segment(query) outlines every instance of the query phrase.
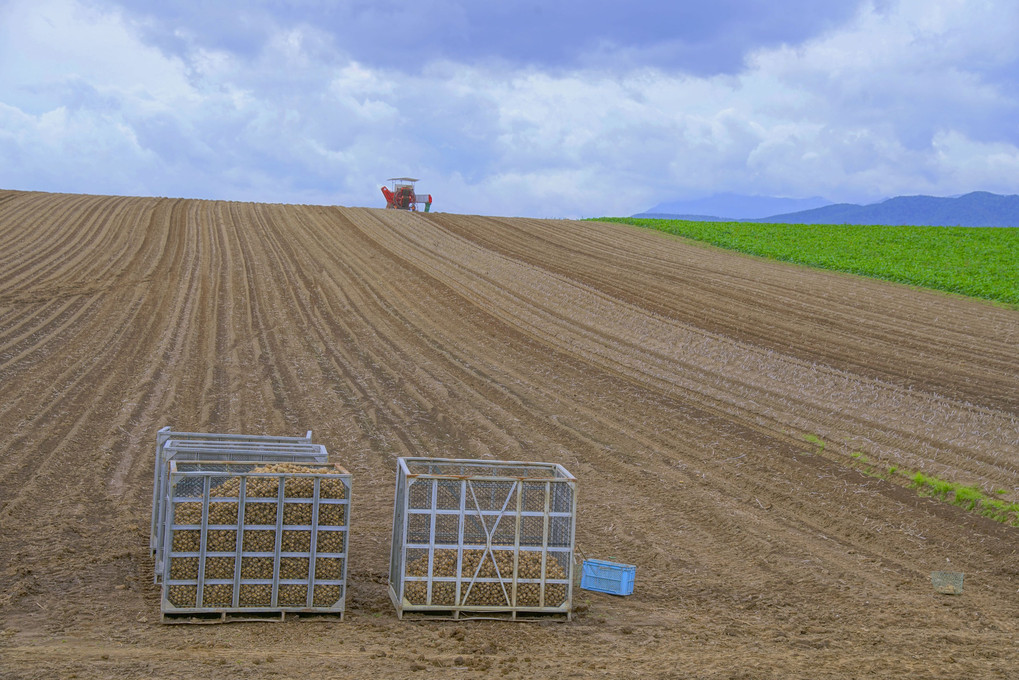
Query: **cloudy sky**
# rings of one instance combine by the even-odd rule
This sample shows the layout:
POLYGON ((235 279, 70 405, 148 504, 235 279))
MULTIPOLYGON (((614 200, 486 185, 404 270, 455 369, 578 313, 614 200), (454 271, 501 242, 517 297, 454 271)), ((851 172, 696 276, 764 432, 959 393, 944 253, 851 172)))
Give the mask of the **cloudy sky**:
POLYGON ((542 0, 307 0, 226 2, 121 0, 0 0, 0 189, 372 206, 385 204, 378 187, 391 175, 412 175, 434 196, 436 211, 554 217, 633 214, 666 200, 699 198, 722 192, 868 203, 901 194, 953 195, 974 190, 1019 194, 1019 2, 1012 0, 751 0, 678 1, 542 0))

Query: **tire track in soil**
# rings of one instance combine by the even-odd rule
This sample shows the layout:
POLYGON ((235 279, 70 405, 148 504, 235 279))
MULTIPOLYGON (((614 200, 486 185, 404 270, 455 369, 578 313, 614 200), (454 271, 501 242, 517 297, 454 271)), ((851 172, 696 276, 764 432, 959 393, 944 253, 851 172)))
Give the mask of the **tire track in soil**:
MULTIPOLYGON (((833 565, 840 565, 837 572, 841 576, 854 576, 848 580, 840 577, 838 590, 847 592, 846 599, 852 600, 857 598, 853 586, 868 586, 867 582, 861 580, 859 574, 864 573, 858 562, 846 563, 843 553, 846 546, 852 546, 857 549, 849 551, 861 556, 853 560, 870 559, 886 565, 881 568, 886 571, 891 567, 892 571, 909 574, 915 577, 917 573, 913 560, 900 558, 895 552, 881 551, 885 554, 878 554, 866 548, 873 541, 874 535, 865 533, 861 536, 858 532, 844 530, 853 528, 851 522, 848 527, 842 527, 844 534, 849 536, 848 541, 844 538, 837 542, 833 541, 834 549, 822 557, 830 570, 833 565)), ((741 556, 747 554, 745 541, 733 540, 731 536, 726 538, 724 542, 740 547, 732 553, 724 550, 720 551, 714 549, 705 551, 709 554, 720 552, 729 556, 729 559, 721 560, 717 566, 724 567, 729 564, 738 563, 741 556)), ((825 594, 834 589, 832 583, 825 587, 803 588, 804 577, 798 577, 801 592, 813 595, 825 594)), ((824 536, 801 518, 799 523, 807 527, 804 534, 810 534, 804 539, 805 543, 810 541, 817 543, 816 536, 824 536)), ((791 576, 788 566, 779 572, 783 581, 773 580, 773 585, 786 585, 791 576)), ((705 526, 718 526, 721 516, 704 517, 698 524, 705 526)), ((767 486, 758 486, 757 491, 762 497, 769 501, 774 495, 766 495, 763 491, 767 486)), ((850 473, 857 477, 857 484, 862 481, 864 486, 874 482, 861 476, 850 473)), ((712 598, 718 594, 717 589, 708 588, 705 592, 712 598)), ((903 597, 904 601, 916 597, 916 592, 912 591, 903 597)), ((599 470, 608 469, 611 465, 603 464, 598 466, 599 470)), ((700 546, 710 543, 702 539, 696 542, 700 546)), ((774 478, 781 479, 786 475, 775 475, 772 469, 774 478)), ((812 559, 808 558, 807 562, 815 562, 819 560, 815 557, 812 559)), ((709 503, 708 506, 718 506, 717 499, 715 503, 709 503)), ((732 525, 731 521, 722 523, 727 526, 732 525)), ((805 504, 800 502, 796 504, 802 508, 805 504)), ((962 513, 954 512, 956 519, 962 513)), ((789 537, 785 536, 785 541, 789 543, 789 537)), ((1005 542, 1005 548, 1009 548, 1009 543, 1005 542)), ((816 496, 816 491, 808 492, 816 496)), ((715 541, 713 545, 717 545, 720 541, 715 541)), ((784 597, 788 598, 788 594, 783 593, 784 597)), ((1001 549, 1001 541, 997 546, 1001 549)), ((770 467, 775 467, 773 461, 770 467)), ((768 502, 769 508, 772 503, 768 502)), ((815 556, 817 552, 815 547, 815 556)))
POLYGON ((149 495, 142 494, 144 481, 148 479, 152 464, 151 455, 137 455, 152 446, 155 433, 143 431, 140 425, 155 422, 167 424, 163 419, 176 391, 183 347, 188 334, 184 319, 191 317, 191 310, 196 298, 195 287, 204 276, 184 254, 196 251, 188 247, 186 234, 191 227, 183 217, 182 202, 164 198, 156 203, 147 219, 144 242, 138 252, 137 265, 148 277, 164 284, 153 286, 143 301, 137 317, 139 321, 131 338, 132 355, 124 369, 135 381, 134 400, 125 404, 111 428, 127 435, 116 438, 111 448, 115 463, 108 485, 112 499, 130 502, 149 495), (123 498, 127 489, 130 500, 123 498))
MULTIPOLYGON (((906 414, 919 384, 949 419, 1016 415, 1001 387, 1019 376, 1005 350, 1019 323, 1014 313, 951 298, 939 312, 953 329, 925 340, 933 296, 908 297, 901 288, 773 266, 608 224, 589 231, 584 223, 402 214, 395 211, 167 200, 0 194, 1 234, 23 233, 26 220, 42 226, 48 235, 10 259, 26 286, 41 289, 33 268, 48 271, 46 285, 108 285, 87 295, 25 304, 0 303, 0 373, 8 393, 0 403, 0 429, 17 435, 0 443, 0 484, 19 483, 1 487, 0 521, 25 527, 16 535, 0 531, 3 623, 15 631, 16 672, 30 675, 46 665, 28 652, 50 633, 81 642, 45 667, 99 677, 92 644, 131 632, 131 663, 164 664, 144 649, 172 646, 180 630, 131 624, 157 608, 143 530, 151 492, 151 441, 158 426, 291 434, 309 429, 355 477, 348 634, 370 648, 434 650, 439 657, 475 659, 474 648, 443 636, 444 628, 395 622, 384 594, 394 457, 405 453, 559 461, 580 478, 578 540, 588 554, 639 564, 638 591, 625 600, 576 593, 592 609, 567 627, 460 626, 477 645, 496 644, 490 661, 513 677, 588 667, 614 677, 624 668, 654 672, 673 659, 700 676, 761 666, 794 677, 825 667, 832 678, 897 668, 919 650, 951 645, 954 674, 1000 675, 1019 661, 1009 644, 1019 632, 1019 576, 1007 567, 1016 549, 1015 531, 848 469, 797 440, 801 409, 827 428, 850 421, 845 412, 823 413, 787 381, 756 382, 750 363, 744 376, 729 376, 701 350, 724 345, 780 366, 854 380, 875 394, 875 403, 906 414), (931 599, 925 573, 946 564, 967 572, 966 601, 931 599), (88 214, 101 249, 81 252, 59 268, 78 210, 88 214), (998 376, 981 394, 979 362, 967 358, 939 377, 937 362, 968 346, 987 355, 998 376), (917 350, 897 367, 887 349, 898 343, 917 350), (857 371, 867 342, 877 342, 875 363, 857 371), (847 331, 859 311, 865 341, 847 331), (38 384, 53 385, 61 394, 37 393, 38 384), (684 331, 697 341, 668 345, 684 331), (768 326, 755 326, 764 313, 776 315, 768 326)), ((1016 452, 985 458, 994 433, 958 437, 943 423, 933 423, 922 440, 872 417, 851 421, 861 435, 962 470, 1002 466, 995 474, 1017 487, 1016 452)), ((230 657, 247 662, 284 643, 310 660, 329 653, 336 641, 300 626, 211 627, 204 634, 230 646, 230 657)), ((403 677, 412 659, 392 654, 347 661, 380 678, 403 677)), ((251 677, 268 677, 272 664, 246 664, 251 677)))
POLYGON ((546 229, 542 221, 438 215, 429 218, 486 248, 544 266, 557 273, 661 313, 737 339, 814 359, 820 355, 833 366, 904 386, 921 387, 966 400, 994 398, 986 405, 1015 409, 1017 396, 1005 377, 1016 371, 1015 326, 1001 310, 963 303, 951 297, 839 274, 808 271, 793 266, 746 257, 740 270, 719 269, 731 254, 698 244, 688 250, 689 257, 667 258, 660 247, 663 235, 624 225, 633 238, 627 251, 612 250, 612 242, 600 237, 605 227, 600 223, 554 222, 559 229, 546 229), (945 323, 962 307, 970 307, 961 322, 945 323), (887 298, 898 303, 890 307, 887 298))
MULTIPOLYGON (((96 360, 94 368, 73 363, 63 369, 37 360, 32 363, 33 373, 45 374, 46 380, 28 374, 26 382, 41 388, 44 383, 50 387, 33 395, 22 407, 33 415, 28 421, 22 419, 19 425, 23 431, 31 432, 43 426, 59 412, 76 411, 80 414, 68 433, 57 434, 43 441, 44 450, 51 450, 67 437, 72 437, 84 420, 86 409, 79 408, 95 395, 89 394, 89 386, 106 373, 113 356, 107 355, 104 360, 96 360)), ((93 342, 98 336, 98 346, 106 346, 123 330, 123 325, 107 325, 104 335, 92 327, 92 320, 104 316, 100 311, 101 300, 95 298, 71 315, 61 315, 46 321, 47 325, 35 331, 35 335, 56 337, 62 342, 74 342, 81 338, 83 343, 93 342)), ((25 490, 16 491, 23 481, 35 475, 44 462, 43 458, 34 458, 29 466, 22 466, 13 474, 0 467, 0 473, 4 474, 6 507, 15 501, 25 490)), ((27 432, 12 437, 12 446, 16 448, 24 445, 27 432)))
MULTIPOLYGON (((159 370, 134 328, 148 324, 157 324, 156 330, 148 335, 149 340, 162 338, 165 328, 157 326, 164 318, 157 314, 165 305, 146 306, 141 299, 129 299, 130 290, 102 298, 100 308, 77 324, 76 335, 82 338, 77 356, 104 357, 74 375, 68 372, 58 378, 61 396, 39 413, 42 418, 53 412, 79 414, 67 428, 49 429, 51 436, 34 441, 33 432, 46 424, 38 419, 22 425, 22 434, 13 440, 10 450, 32 449, 48 453, 22 462, 17 478, 27 481, 17 493, 5 495, 4 518, 17 517, 29 539, 23 542, 14 558, 25 564, 68 563, 68 557, 86 546, 96 555, 112 549, 112 558, 121 561, 138 558, 117 545, 125 529, 141 518, 143 511, 136 506, 127 513, 109 512, 108 499, 119 494, 125 472, 124 461, 134 461, 137 469, 147 471, 138 478, 149 479, 151 458, 132 448, 141 438, 126 431, 132 415, 115 414, 136 379, 132 367, 140 363, 151 372, 159 370), (69 498, 76 500, 68 507, 61 500, 51 512, 40 516, 25 512, 39 498, 69 498), (52 540, 73 527, 73 531, 65 539, 52 540), (87 517, 88 525, 77 524, 87 517)), ((148 233, 142 240, 143 246, 135 260, 137 267, 144 267, 144 278, 154 276, 159 259, 153 256, 161 244, 148 233)), ((60 569, 50 576, 58 583, 71 575, 80 578, 80 567, 60 569)), ((156 286, 152 290, 178 296, 188 287, 156 286)), ((135 479, 135 501, 149 496, 135 479)), ((142 392, 136 403, 151 401, 152 392, 142 392)), ((133 215, 121 229, 137 223, 133 215)), ((44 587, 53 587, 53 581, 45 581, 44 587)))
MULTIPOLYGON (((549 298, 547 305, 533 296, 516 307, 530 309, 509 322, 538 330, 545 319, 551 319, 550 332, 570 345, 585 343, 586 353, 597 347, 595 354, 616 368, 641 380, 656 379, 700 393, 700 402, 712 403, 731 417, 741 417, 741 400, 732 401, 732 396, 747 393, 757 397, 751 426, 760 426, 776 434, 793 423, 799 432, 819 434, 838 448, 841 437, 829 432, 828 423, 836 422, 850 433, 855 423, 879 435, 870 437, 872 447, 867 454, 893 463, 917 465, 911 449, 927 447, 937 439, 946 440, 944 432, 917 434, 923 425, 920 420, 928 402, 934 401, 928 394, 913 406, 911 418, 901 425, 873 420, 887 408, 869 407, 869 416, 863 411, 835 410, 837 404, 847 405, 870 394, 879 398, 883 391, 897 401, 912 399, 907 393, 893 394, 886 385, 861 383, 857 378, 850 381, 820 366, 807 366, 780 356, 776 362, 769 355, 756 352, 758 358, 739 359, 748 348, 736 345, 711 357, 685 351, 694 361, 678 364, 684 373, 698 378, 682 377, 668 366, 677 359, 667 354, 666 345, 646 336, 637 341, 628 341, 622 331, 603 333, 590 324, 575 325, 571 320, 555 318, 555 308, 584 306, 585 302, 564 303, 562 299, 549 298), (755 370, 768 380, 775 374, 788 384, 771 388, 767 382, 742 380, 725 368, 726 363, 739 364, 739 370, 750 378, 755 370), (763 419, 762 407, 770 401, 781 407, 763 419), (847 398, 827 399, 827 395, 845 393, 847 398), (822 376, 821 390, 810 382, 822 376), (706 359, 712 362, 701 369, 696 362, 706 359), (805 393, 800 395, 790 389, 793 385, 805 393), (703 389, 698 386, 713 386, 718 389, 703 389), (793 371, 803 374, 799 379, 793 371)), ((998 432, 998 440, 991 440, 991 445, 1008 446, 1019 440, 1019 431, 1006 414, 955 404, 953 417, 972 409, 971 421, 987 425, 974 430, 966 449, 961 446, 933 447, 933 456, 966 450, 977 453, 977 457, 959 457, 960 462, 980 463, 980 454, 972 445, 987 437, 987 432, 998 432)), ((484 306, 507 311, 515 306, 507 298, 521 299, 504 280, 497 281, 485 276, 460 276, 464 269, 453 268, 450 275, 460 288, 475 289, 484 306)), ((962 467, 968 478, 1001 483, 1008 478, 1009 461, 998 460, 996 451, 983 457, 984 469, 971 465, 962 467)), ((571 283, 555 280, 553 287, 564 291, 571 283)), ((715 345, 723 346, 727 341, 719 337, 709 339, 715 345)), ((400 240, 395 231, 387 236, 392 243, 400 240)), ((595 317, 611 327, 605 313, 595 317)), ((847 455, 854 450, 843 444, 842 454, 847 455)), ((964 428, 957 427, 955 437, 964 436, 964 428)), ((639 318, 631 326, 649 325, 639 318)), ((688 332, 673 325, 673 333, 688 332)), ((612 312, 610 305, 601 305, 612 312)))

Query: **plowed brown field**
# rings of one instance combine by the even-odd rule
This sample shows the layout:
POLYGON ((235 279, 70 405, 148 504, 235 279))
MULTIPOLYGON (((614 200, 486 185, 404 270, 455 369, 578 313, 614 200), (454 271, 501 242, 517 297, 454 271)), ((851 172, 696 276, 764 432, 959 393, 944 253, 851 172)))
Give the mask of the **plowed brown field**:
POLYGON ((285 677, 981 678, 1019 678, 1019 531, 857 471, 852 454, 1019 497, 1019 312, 967 299, 740 256, 623 225, 324 207, 0 192, 0 678, 285 677), (297 435, 308 429, 354 477, 348 616, 343 622, 295 621, 198 627, 162 625, 147 547, 155 430, 168 424, 180 430, 297 435), (577 590, 572 623, 399 622, 385 592, 396 458, 404 454, 560 462, 579 478, 577 543, 586 555, 638 564, 636 592, 626 599, 577 590), (936 595, 929 580, 933 569, 966 572, 962 596, 936 595))

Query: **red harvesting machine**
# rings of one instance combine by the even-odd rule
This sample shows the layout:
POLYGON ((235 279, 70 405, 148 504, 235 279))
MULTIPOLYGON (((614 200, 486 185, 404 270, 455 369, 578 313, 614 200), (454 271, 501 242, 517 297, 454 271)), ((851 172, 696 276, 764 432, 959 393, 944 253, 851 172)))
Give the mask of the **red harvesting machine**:
POLYGON ((429 194, 417 195, 413 184, 419 180, 414 178, 402 177, 388 179, 387 181, 392 183, 391 188, 383 186, 381 190, 387 201, 386 208, 418 211, 417 204, 424 203, 424 212, 429 212, 433 197, 429 194))

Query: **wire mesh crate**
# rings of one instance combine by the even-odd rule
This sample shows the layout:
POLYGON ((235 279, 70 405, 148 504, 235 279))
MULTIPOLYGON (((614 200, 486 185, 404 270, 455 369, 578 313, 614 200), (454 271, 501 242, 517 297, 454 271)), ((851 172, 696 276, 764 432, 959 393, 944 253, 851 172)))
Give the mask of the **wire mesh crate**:
POLYGON ((170 460, 166 502, 167 512, 164 536, 161 610, 165 622, 169 615, 189 614, 265 612, 343 613, 345 604, 351 480, 349 472, 336 465, 300 463, 255 463, 187 462, 170 460))
POLYGON ((162 571, 162 558, 161 549, 163 542, 162 530, 165 525, 166 510, 163 505, 168 477, 168 465, 170 460, 192 460, 256 462, 271 461, 285 461, 327 463, 328 454, 324 446, 310 443, 311 431, 304 437, 279 437, 269 436, 187 433, 171 432, 167 426, 158 432, 154 474, 152 514, 150 530, 150 548, 153 555, 156 582, 162 571))
POLYGON ((444 613, 456 618, 494 615, 515 619, 521 615, 560 614, 571 617, 576 503, 576 479, 559 464, 416 458, 398 458, 389 593, 401 619, 405 612, 444 613))
POLYGON ((150 550, 154 555, 161 544, 161 537, 157 536, 157 523, 162 519, 157 510, 165 491, 166 465, 168 461, 164 455, 163 448, 167 441, 171 440, 195 442, 203 442, 210 445, 236 444, 267 445, 311 444, 312 433, 309 429, 304 437, 229 434, 225 433, 202 433, 173 431, 170 426, 165 426, 157 431, 154 464, 152 515, 150 530, 150 550))

